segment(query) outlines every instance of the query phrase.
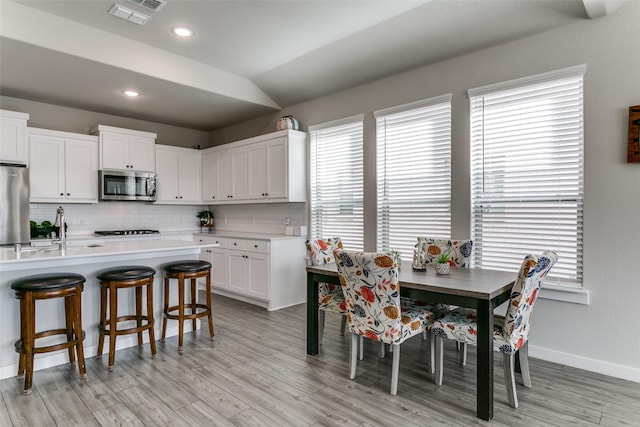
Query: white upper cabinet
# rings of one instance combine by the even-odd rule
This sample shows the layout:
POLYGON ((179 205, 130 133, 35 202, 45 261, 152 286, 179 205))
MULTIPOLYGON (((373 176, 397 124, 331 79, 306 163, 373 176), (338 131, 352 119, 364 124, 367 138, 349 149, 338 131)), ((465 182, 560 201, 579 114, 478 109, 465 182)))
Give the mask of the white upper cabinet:
POLYGON ((94 136, 55 131, 43 129, 29 128, 28 135, 30 150, 29 166, 30 174, 30 201, 42 203, 98 203, 98 138, 94 136))
POLYGON ((27 129, 27 121, 29 118, 29 114, 16 112, 5 110, 0 110, 0 162, 20 164, 28 164, 28 146, 26 137, 27 129))
POLYGON ((155 141, 157 135, 153 133, 138 131, 102 125, 99 125, 93 133, 98 133, 100 140, 100 169, 129 170, 151 172, 156 172, 155 141))
POLYGON ((205 150, 203 158, 203 202, 211 204, 228 203, 286 202, 306 202, 306 134, 299 131, 285 130, 205 150))
POLYGON ((199 204, 201 200, 201 154, 199 150, 161 145, 156 145, 157 189, 157 199, 156 203, 167 204, 199 204))

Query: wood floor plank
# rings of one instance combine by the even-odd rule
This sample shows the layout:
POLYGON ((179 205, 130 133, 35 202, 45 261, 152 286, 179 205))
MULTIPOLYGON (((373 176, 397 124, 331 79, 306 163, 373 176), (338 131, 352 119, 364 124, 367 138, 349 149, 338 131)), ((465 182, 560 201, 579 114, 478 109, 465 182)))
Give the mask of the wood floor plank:
POLYGON ((306 308, 304 304, 272 312, 238 301, 215 295, 214 302, 215 341, 210 341, 206 329, 185 334, 183 354, 177 352, 177 337, 170 337, 163 343, 158 342, 158 358, 151 360, 148 347, 123 349, 117 352, 115 372, 107 372, 106 359, 87 358, 88 379, 80 381, 76 366, 64 365, 35 372, 33 395, 22 396, 23 382, 11 377, 0 381, 0 427, 69 425, 178 426, 357 426, 361 427, 394 426, 528 426, 640 426, 640 384, 535 359, 530 360, 533 388, 524 388, 518 376, 516 383, 520 407, 514 410, 508 404, 500 358, 496 359, 494 419, 488 423, 476 417, 476 349, 470 346, 467 366, 459 367, 454 343, 445 342, 444 384, 437 388, 426 368, 426 343, 417 337, 402 344, 397 397, 389 395, 392 357, 378 358, 379 343, 365 339, 365 361, 359 361, 355 380, 348 379, 349 336, 339 336, 340 316, 327 315, 323 340, 318 356, 306 355, 306 308))
POLYGON ((121 403, 94 412, 94 416, 101 426, 106 427, 114 426, 129 427, 144 427, 144 424, 125 404, 121 403))
MULTIPOLYGON (((52 416, 37 390, 27 397, 22 394, 22 388, 17 392, 3 391, 2 396, 3 400, 6 405, 11 424, 10 425, 17 427, 31 427, 50 426, 54 424, 52 416)), ((12 377, 10 381, 16 381, 12 377)))
POLYGON ((80 397, 70 388, 67 389, 61 388, 45 393, 41 394, 43 400, 52 419, 57 426, 99 426, 98 422, 91 411, 86 406, 82 405, 80 397))

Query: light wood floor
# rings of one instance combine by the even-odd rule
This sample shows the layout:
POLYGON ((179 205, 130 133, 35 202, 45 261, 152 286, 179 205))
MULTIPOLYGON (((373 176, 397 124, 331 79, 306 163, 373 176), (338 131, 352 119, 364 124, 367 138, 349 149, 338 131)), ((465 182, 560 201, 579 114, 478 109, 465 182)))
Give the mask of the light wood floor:
POLYGON ((212 344, 205 331, 186 335, 184 355, 178 355, 176 336, 159 345, 157 359, 151 360, 148 345, 117 352, 115 373, 107 373, 106 359, 87 359, 88 379, 81 382, 75 367, 63 366, 35 372, 32 396, 22 396, 22 382, 12 378, 0 381, 0 426, 116 426, 208 425, 267 426, 441 426, 493 425, 497 426, 640 425, 640 384, 620 380, 534 359, 530 360, 533 388, 527 389, 518 384, 519 409, 514 410, 508 406, 500 361, 495 362, 495 418, 490 424, 475 418, 475 351, 470 349, 468 365, 464 368, 457 367, 455 346, 448 342, 445 351, 444 385, 437 387, 425 369, 424 344, 418 336, 402 345, 398 396, 389 396, 391 358, 378 359, 375 343, 365 342, 365 360, 359 363, 356 380, 348 380, 348 337, 339 337, 339 316, 328 315, 323 345, 319 356, 306 356, 304 305, 273 312, 221 297, 214 297, 216 339, 212 344))

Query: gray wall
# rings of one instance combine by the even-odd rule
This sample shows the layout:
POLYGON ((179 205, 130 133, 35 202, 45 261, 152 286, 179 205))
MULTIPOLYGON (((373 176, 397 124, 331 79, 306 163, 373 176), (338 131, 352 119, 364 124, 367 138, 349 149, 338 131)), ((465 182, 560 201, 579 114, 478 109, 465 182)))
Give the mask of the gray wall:
POLYGON ((3 96, 0 100, 0 108, 12 111, 23 112, 31 114, 27 126, 84 134, 89 134, 91 128, 99 124, 157 133, 156 143, 191 148, 196 148, 199 144, 202 149, 209 146, 209 133, 207 132, 125 117, 88 111, 22 99, 3 96))
POLYGON ((614 15, 594 20, 586 20, 567 27, 459 57, 289 108, 278 113, 212 132, 211 139, 215 145, 273 131, 278 117, 290 113, 300 121, 304 130, 306 126, 361 113, 365 113, 365 249, 375 249, 375 125, 372 111, 453 92, 452 167, 453 238, 461 238, 470 234, 469 139, 469 109, 467 89, 581 64, 587 64, 585 79, 585 193, 584 229, 584 287, 590 291, 591 305, 581 305, 549 300, 539 300, 531 337, 531 355, 640 382, 640 345, 635 328, 640 322, 640 274, 637 267, 640 255, 640 164, 626 164, 628 106, 640 104, 640 2, 634 1, 623 6, 614 15))

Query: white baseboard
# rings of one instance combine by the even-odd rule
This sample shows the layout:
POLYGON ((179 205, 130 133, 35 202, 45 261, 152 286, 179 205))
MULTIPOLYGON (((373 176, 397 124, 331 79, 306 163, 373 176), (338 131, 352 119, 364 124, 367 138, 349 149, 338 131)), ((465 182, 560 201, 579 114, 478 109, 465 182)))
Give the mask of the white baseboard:
POLYGON ((536 358, 556 363, 605 375, 640 383, 640 369, 599 360, 592 359, 535 346, 530 345, 528 353, 530 357, 536 358))

